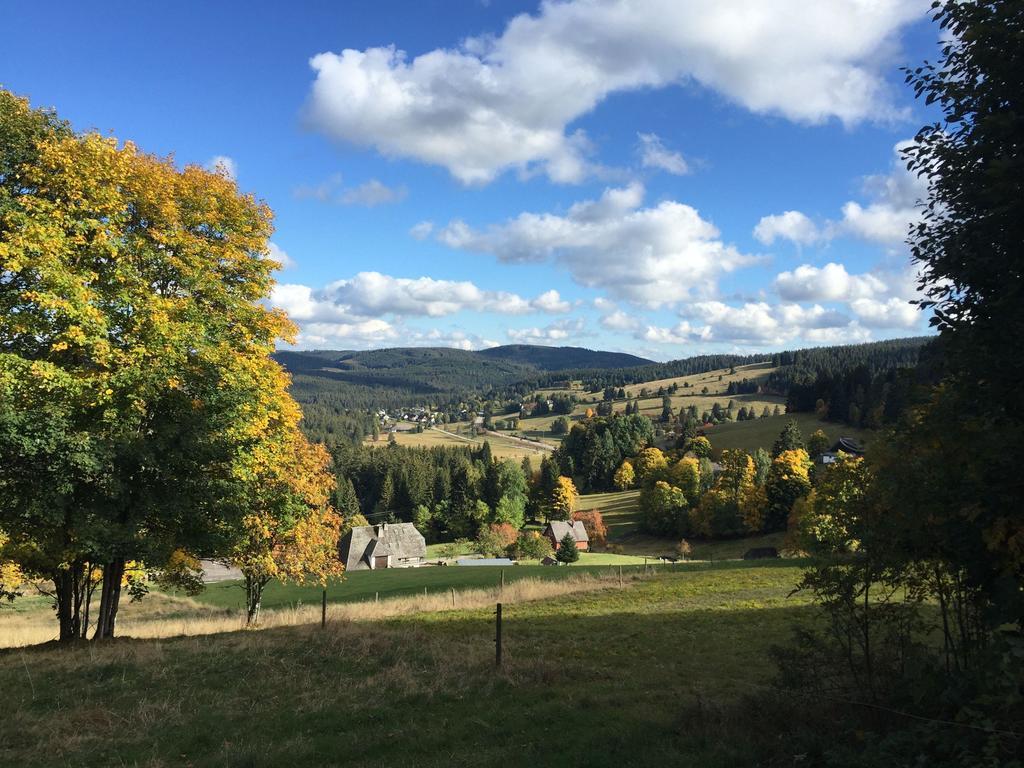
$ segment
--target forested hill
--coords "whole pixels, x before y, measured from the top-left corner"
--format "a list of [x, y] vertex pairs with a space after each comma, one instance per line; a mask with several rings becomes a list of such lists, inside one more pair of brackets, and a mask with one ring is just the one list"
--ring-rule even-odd
[[[862, 383], [864, 370], [870, 380], [897, 369], [915, 365], [920, 351], [928, 339], [922, 338], [754, 355], [703, 355], [658, 364], [628, 355], [575, 348], [556, 348], [515, 345], [477, 352], [445, 348], [399, 348], [365, 351], [279, 351], [274, 357], [293, 374], [293, 394], [304, 410], [304, 427], [312, 437], [330, 442], [357, 441], [372, 430], [372, 411], [422, 405], [456, 412], [460, 403], [484, 400], [512, 400], [528, 396], [538, 388], [552, 387], [567, 379], [582, 381], [590, 391], [738, 366], [758, 362], [769, 362], [778, 368], [767, 383], [772, 392], [785, 395], [791, 391], [803, 393], [793, 409], [808, 410], [828, 387], [830, 392], [838, 387], [855, 389]], [[845, 381], [844, 372], [859, 370], [856, 380]]]
[[619, 369], [654, 364], [651, 360], [624, 353], [600, 351], [577, 347], [551, 347], [535, 345], [506, 345], [482, 350], [476, 354], [492, 359], [498, 359], [525, 364], [544, 371], [561, 371], [575, 369]]

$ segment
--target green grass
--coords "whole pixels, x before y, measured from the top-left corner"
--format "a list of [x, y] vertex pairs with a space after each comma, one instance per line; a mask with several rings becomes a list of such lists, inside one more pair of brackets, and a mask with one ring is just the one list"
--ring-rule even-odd
[[[345, 603], [416, 594], [446, 592], [452, 588], [457, 590], [496, 586], [500, 582], [502, 570], [507, 583], [524, 578], [532, 578], [545, 580], [566, 578], [571, 574], [613, 564], [611, 560], [605, 561], [596, 554], [584, 557], [570, 569], [536, 565], [519, 565], [504, 567], [480, 566], [458, 566], [356, 571], [350, 573], [343, 579], [330, 582], [328, 586], [328, 601]], [[274, 581], [269, 584], [264, 592], [263, 607], [269, 609], [300, 604], [318, 604], [322, 598], [320, 585], [297, 585]], [[199, 602], [220, 608], [242, 609], [244, 602], [244, 592], [239, 581], [227, 581], [211, 584], [195, 598]]]
[[634, 490], [626, 491], [581, 495], [577, 503], [577, 509], [582, 510], [596, 509], [600, 511], [608, 530], [609, 541], [614, 542], [639, 529], [641, 521], [639, 506], [639, 490]]
[[806, 441], [815, 430], [822, 429], [832, 442], [843, 436], [852, 437], [865, 444], [870, 438], [870, 431], [853, 428], [845, 425], [821, 421], [814, 414], [794, 413], [741, 422], [729, 422], [709, 428], [706, 433], [715, 451], [741, 449], [751, 453], [760, 447], [769, 450], [781, 431], [791, 419], [796, 421]]
[[690, 718], [700, 711], [719, 711], [772, 677], [769, 647], [786, 640], [795, 624], [809, 619], [808, 606], [786, 596], [799, 576], [796, 567], [734, 565], [683, 567], [616, 588], [506, 607], [504, 630], [505, 666], [495, 672], [492, 610], [451, 611], [362, 624], [303, 627], [155, 641], [122, 641], [72, 649], [41, 648], [0, 653], [0, 689], [5, 692], [6, 715], [0, 722], [0, 765], [39, 768], [46, 766], [212, 766], [234, 768], [289, 766], [582, 766], [696, 765], [712, 767], [756, 765], [760, 757], [738, 740], [712, 738]]

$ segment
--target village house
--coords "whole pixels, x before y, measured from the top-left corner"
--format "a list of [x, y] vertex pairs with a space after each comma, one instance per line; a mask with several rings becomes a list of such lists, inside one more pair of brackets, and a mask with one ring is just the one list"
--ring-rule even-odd
[[589, 548], [589, 538], [582, 521], [551, 521], [544, 530], [543, 535], [551, 541], [554, 550], [558, 551], [562, 540], [567, 534], [571, 534], [574, 538], [578, 549], [582, 551]]
[[819, 458], [820, 464], [831, 464], [839, 460], [841, 455], [854, 456], [859, 456], [863, 455], [863, 447], [853, 439], [848, 437], [840, 437], [836, 444], [828, 451], [822, 453]]
[[389, 568], [418, 567], [424, 563], [426, 554], [425, 539], [412, 523], [383, 523], [375, 526], [361, 526], [353, 528], [341, 541], [339, 547], [339, 554], [346, 571]]

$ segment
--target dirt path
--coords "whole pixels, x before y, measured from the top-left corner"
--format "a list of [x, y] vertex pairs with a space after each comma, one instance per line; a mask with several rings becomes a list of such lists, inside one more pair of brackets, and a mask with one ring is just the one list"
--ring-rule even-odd
[[528, 440], [523, 438], [503, 434], [498, 432], [486, 430], [481, 430], [483, 434], [521, 444], [521, 445], [543, 451], [553, 452], [556, 447], [544, 442]]

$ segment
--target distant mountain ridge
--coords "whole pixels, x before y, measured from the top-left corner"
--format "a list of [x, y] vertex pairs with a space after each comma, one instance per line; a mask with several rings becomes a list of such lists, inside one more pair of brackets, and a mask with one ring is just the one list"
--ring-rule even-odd
[[499, 346], [481, 350], [476, 354], [494, 359], [501, 359], [524, 364], [546, 371], [554, 371], [576, 369], [609, 369], [628, 368], [655, 363], [654, 361], [625, 353], [601, 351], [578, 347], [556, 347], [537, 345], [517, 345]]

